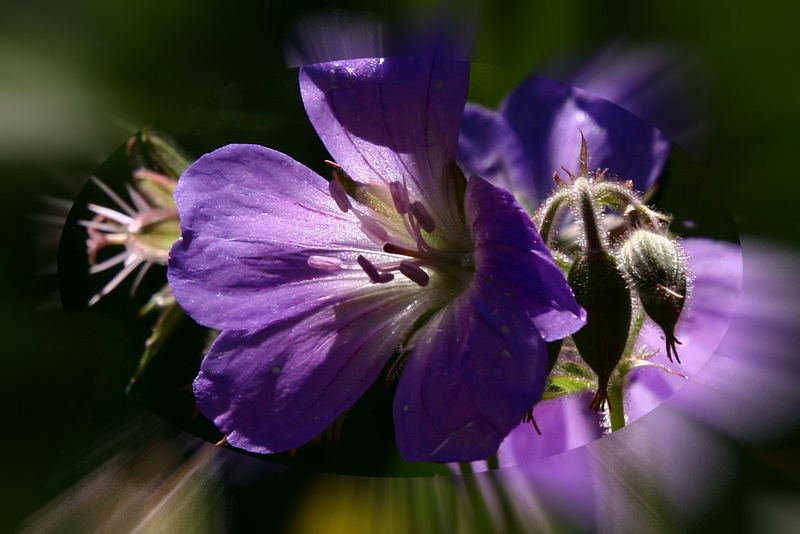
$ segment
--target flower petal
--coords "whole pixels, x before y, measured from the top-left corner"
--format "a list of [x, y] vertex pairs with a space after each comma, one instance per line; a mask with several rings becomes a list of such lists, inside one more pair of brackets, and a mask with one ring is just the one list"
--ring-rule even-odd
[[501, 112], [516, 133], [531, 165], [532, 179], [529, 183], [529, 196], [536, 196], [540, 201], [553, 187], [552, 173], [560, 172], [562, 166], [574, 173], [579, 170], [581, 131], [587, 140], [590, 170], [608, 168], [610, 173], [626, 180], [633, 180], [637, 190], [646, 190], [655, 183], [669, 154], [670, 142], [663, 134], [642, 120], [614, 104], [566, 84], [539, 77], [532, 77], [515, 90], [503, 105]]
[[452, 304], [437, 314], [419, 334], [417, 343], [402, 374], [394, 400], [394, 417], [398, 446], [407, 461], [467, 461], [485, 459], [493, 454], [507, 433], [518, 424], [524, 414], [542, 395], [547, 367], [547, 347], [515, 302], [476, 277], [472, 287]]
[[[543, 336], [550, 340], [557, 333], [563, 337], [584, 325], [583, 311], [575, 302], [563, 276], [549, 256], [540, 252], [545, 249], [529, 218], [508, 192], [495, 187], [480, 178], [473, 178], [468, 182], [466, 211], [476, 242], [476, 273], [469, 287], [448, 306], [433, 317], [420, 333], [399, 384], [395, 397], [394, 414], [398, 445], [404, 457], [411, 461], [462, 461], [484, 459], [493, 454], [507, 433], [518, 424], [524, 414], [541, 396], [547, 371], [547, 351]], [[493, 256], [511, 254], [508, 263]], [[516, 275], [517, 270], [527, 274], [527, 278]]]
[[578, 330], [585, 324], [585, 312], [577, 303], [564, 275], [555, 262], [528, 215], [508, 192], [498, 188], [479, 178], [472, 178], [469, 182], [467, 192], [466, 213], [472, 227], [477, 275], [517, 301], [538, 330], [542, 338], [547, 341], [561, 339]]
[[171, 249], [168, 273], [170, 286], [180, 305], [199, 323], [218, 329], [256, 329], [330, 301], [346, 299], [350, 292], [370, 283], [360, 270], [330, 272], [310, 267], [307, 262], [310, 255], [332, 256], [354, 262], [358, 254], [374, 250], [374, 245], [359, 231], [354, 217], [340, 211], [328, 193], [325, 180], [284, 154], [257, 145], [229, 145], [202, 157], [181, 176], [175, 194], [182, 226], [182, 237]]
[[227, 331], [220, 335], [203, 361], [200, 373], [193, 384], [199, 409], [227, 434], [227, 442], [236, 447], [259, 453], [273, 453], [297, 447], [309, 441], [325, 429], [372, 385], [389, 357], [426, 304], [421, 289], [409, 282], [408, 284], [374, 287], [345, 302], [277, 323], [265, 329], [253, 332]]
[[581, 446], [601, 437], [601, 416], [592, 410], [590, 406], [593, 394], [589, 392], [576, 394], [540, 402], [534, 407], [533, 413], [537, 425], [541, 431], [541, 435], [537, 433], [533, 424], [525, 423], [518, 425], [507, 437], [499, 447], [498, 456], [500, 467], [505, 467], [528, 463]]
[[531, 177], [530, 165], [517, 137], [504, 117], [497, 112], [468, 102], [464, 111], [458, 145], [458, 161], [467, 175], [477, 175], [495, 185], [506, 189], [514, 193], [520, 203], [531, 213], [536, 211], [537, 198], [530, 196], [530, 188], [526, 184]]
[[452, 165], [455, 160], [458, 134], [468, 86], [469, 63], [462, 61], [455, 61], [439, 55], [431, 54], [414, 58], [380, 58], [341, 61], [305, 66], [300, 71], [301, 95], [310, 120], [332, 157], [357, 181], [385, 183], [400, 181], [412, 188], [420, 201], [438, 203], [429, 209], [439, 227], [457, 228], [457, 202]]

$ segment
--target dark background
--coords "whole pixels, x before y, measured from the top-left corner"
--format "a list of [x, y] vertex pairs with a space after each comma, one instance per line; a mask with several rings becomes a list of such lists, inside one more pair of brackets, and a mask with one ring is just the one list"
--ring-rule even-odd
[[[29, 215], [48, 211], [39, 195], [74, 199], [93, 170], [132, 133], [151, 123], [174, 136], [192, 156], [231, 142], [257, 142], [288, 153], [321, 173], [324, 149], [304, 117], [294, 70], [286, 69], [282, 47], [291, 23], [323, 6], [323, 2], [241, 2], [225, 4], [198, 0], [113, 2], [95, 0], [76, 2], [37, 2], [0, 7], [0, 186], [4, 209], [0, 211], [0, 239], [5, 248], [0, 274], [0, 315], [4, 344], [0, 386], [4, 431], [0, 485], [0, 527], [12, 527], [130, 442], [128, 422], [141, 416], [143, 409], [122, 394], [148, 330], [131, 309], [61, 310], [54, 299], [55, 276], [44, 268], [55, 261], [55, 234]], [[584, 57], [612, 42], [678, 45], [686, 59], [700, 66], [698, 78], [708, 131], [702, 165], [721, 190], [741, 234], [771, 239], [796, 249], [799, 243], [794, 202], [800, 195], [797, 174], [798, 72], [794, 55], [800, 47], [795, 26], [800, 10], [788, 2], [770, 0], [758, 2], [503, 2], [503, 9], [475, 4], [480, 14], [473, 57], [484, 65], [475, 69], [481, 89], [472, 90], [470, 98], [492, 107], [523, 78], [563, 56]], [[731, 504], [713, 511], [706, 520], [711, 527], [743, 529], [741, 505], [748, 495], [788, 495], [796, 502], [800, 471], [795, 457], [800, 450], [791, 439], [767, 451], [736, 447], [739, 472]], [[367, 2], [336, 2], [341, 9], [379, 13]], [[390, 6], [390, 15], [407, 12], [409, 2]]]

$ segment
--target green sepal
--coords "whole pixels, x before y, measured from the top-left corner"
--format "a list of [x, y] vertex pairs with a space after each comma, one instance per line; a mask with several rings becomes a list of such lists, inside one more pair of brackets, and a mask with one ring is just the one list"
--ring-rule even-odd
[[[143, 155], [158, 167], [165, 174], [174, 178], [178, 178], [189, 167], [190, 163], [186, 158], [181, 155], [179, 151], [163, 138], [158, 135], [153, 133], [150, 128], [145, 128], [139, 132], [135, 138], [136, 142], [142, 146], [145, 150]], [[146, 164], [140, 165], [146, 168], [155, 168], [152, 164]]]
[[554, 399], [559, 397], [591, 390], [596, 386], [596, 381], [572, 376], [557, 375], [550, 377], [549, 382], [542, 397], [542, 400]]

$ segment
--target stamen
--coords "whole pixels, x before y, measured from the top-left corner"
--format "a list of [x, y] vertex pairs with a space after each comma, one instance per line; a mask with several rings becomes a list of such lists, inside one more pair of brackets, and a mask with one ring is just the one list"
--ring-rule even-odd
[[126, 250], [98, 264], [90, 266], [89, 270], [90, 274], [93, 274], [101, 272], [117, 265], [124, 262], [131, 254]]
[[342, 269], [344, 265], [344, 262], [338, 258], [332, 257], [314, 255], [308, 257], [307, 262], [308, 265], [313, 268], [325, 271], [337, 271]]
[[415, 264], [405, 261], [401, 261], [399, 265], [399, 269], [401, 273], [419, 285], [424, 287], [427, 286], [430, 280], [427, 273]]
[[108, 186], [94, 176], [90, 176], [90, 179], [107, 195], [121, 208], [130, 216], [135, 216], [136, 214], [135, 210], [120, 197]]
[[360, 255], [356, 258], [358, 263], [373, 283], [385, 283], [394, 279], [394, 274], [383, 272], [379, 272], [377, 268], [368, 260], [362, 255]]
[[90, 299], [88, 305], [92, 306], [98, 302], [103, 297], [107, 295], [112, 291], [134, 270], [143, 262], [143, 260], [133, 255], [129, 255], [125, 261], [124, 266], [101, 290]]
[[88, 207], [91, 211], [106, 218], [127, 226], [133, 222], [133, 218], [126, 215], [115, 210], [94, 204], [89, 203]]
[[421, 202], [415, 201], [410, 206], [410, 211], [422, 228], [424, 230], [429, 233], [435, 231], [435, 225], [434, 221]]
[[142, 281], [144, 277], [151, 267], [152, 267], [153, 263], [148, 260], [138, 272], [134, 280], [130, 290], [130, 296], [134, 296], [134, 295]]
[[335, 179], [328, 182], [329, 190], [332, 197], [341, 211], [346, 212], [352, 207], [343, 186]]
[[407, 191], [403, 185], [399, 182], [395, 181], [390, 183], [389, 186], [390, 193], [397, 212], [401, 215], [408, 213], [409, 209], [409, 199]]
[[147, 202], [134, 188], [127, 184], [126, 185], [126, 189], [130, 197], [133, 202], [139, 213], [146, 212], [152, 209], [152, 208]]
[[81, 220], [77, 222], [81, 226], [97, 230], [108, 232], [117, 232], [121, 230], [120, 226], [109, 223], [106, 223], [93, 220], [90, 221], [86, 220]]
[[423, 255], [419, 252], [411, 249], [400, 247], [391, 243], [387, 243], [383, 245], [383, 250], [388, 253], [392, 254], [396, 254], [423, 259], [428, 259]]

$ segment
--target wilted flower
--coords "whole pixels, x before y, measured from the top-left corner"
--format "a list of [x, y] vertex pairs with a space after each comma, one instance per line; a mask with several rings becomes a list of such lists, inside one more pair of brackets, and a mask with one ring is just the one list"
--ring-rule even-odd
[[200, 158], [180, 179], [175, 196], [181, 215], [182, 236], [171, 252], [168, 277], [177, 301], [197, 322], [223, 331], [205, 358], [193, 388], [201, 411], [212, 419], [232, 446], [267, 454], [296, 447], [315, 437], [356, 401], [377, 378], [392, 354], [400, 350], [393, 371], [404, 365], [394, 399], [394, 416], [398, 445], [406, 460], [449, 461], [483, 459], [494, 453], [499, 443], [542, 395], [548, 363], [546, 342], [562, 338], [584, 325], [584, 314], [530, 219], [511, 194], [476, 176], [466, 181], [454, 162], [468, 80], [468, 63], [432, 57], [354, 60], [313, 65], [300, 69], [301, 95], [311, 122], [334, 159], [334, 180], [328, 182], [282, 153], [255, 145], [230, 145]]
[[[166, 265], [170, 248], [178, 237], [177, 209], [171, 197], [176, 181], [164, 175], [143, 168], [134, 173], [136, 187], [126, 186], [132, 205], [124, 200], [108, 186], [93, 176], [92, 181], [114, 201], [117, 209], [89, 203], [88, 208], [96, 215], [91, 219], [78, 222], [87, 228], [88, 236], [86, 244], [91, 274], [98, 273], [122, 264], [122, 268], [117, 273], [102, 289], [89, 300], [89, 306], [93, 305], [116, 288], [123, 280], [142, 266], [131, 287], [131, 295], [135, 292], [144, 276], [153, 264]], [[125, 249], [110, 258], [98, 262], [98, 251], [110, 246], [121, 246]]]

